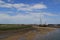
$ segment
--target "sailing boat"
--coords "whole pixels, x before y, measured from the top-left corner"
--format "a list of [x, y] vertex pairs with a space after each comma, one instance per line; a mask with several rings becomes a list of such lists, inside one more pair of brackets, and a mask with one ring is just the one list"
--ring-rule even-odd
[[[45, 21], [44, 25], [43, 22], [41, 14], [40, 15], [40, 25], [38, 26], [43, 27], [47, 27], [46, 20]], [[46, 19], [45, 15], [44, 18], [45, 19]]]

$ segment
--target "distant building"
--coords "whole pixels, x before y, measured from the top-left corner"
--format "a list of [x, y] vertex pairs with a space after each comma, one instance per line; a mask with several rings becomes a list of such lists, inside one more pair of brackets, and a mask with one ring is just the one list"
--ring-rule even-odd
[[48, 27], [60, 27], [60, 24], [48, 24]]

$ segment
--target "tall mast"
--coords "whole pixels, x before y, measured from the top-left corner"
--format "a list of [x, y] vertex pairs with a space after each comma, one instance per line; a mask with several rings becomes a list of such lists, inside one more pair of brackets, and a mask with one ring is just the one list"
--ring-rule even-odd
[[47, 20], [46, 22], [47, 19], [46, 18], [48, 17], [44, 16], [45, 20], [45, 25], [47, 25]]
[[42, 25], [42, 18], [40, 13], [40, 25]]

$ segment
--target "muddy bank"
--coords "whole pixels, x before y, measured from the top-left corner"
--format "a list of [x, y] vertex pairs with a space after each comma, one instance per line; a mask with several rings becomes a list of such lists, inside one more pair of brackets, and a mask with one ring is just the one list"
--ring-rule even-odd
[[8, 38], [10, 36], [19, 34], [20, 35], [24, 34], [32, 30], [35, 30], [31, 28], [24, 28], [26, 29], [22, 29], [14, 30], [9, 30], [1, 31], [0, 29], [0, 40], [5, 39], [3, 38]]
[[[24, 35], [20, 35], [20, 34], [16, 35], [6, 38], [6, 40], [9, 40], [10, 39], [10, 40], [37, 40], [37, 39], [40, 40], [39, 37], [41, 38], [43, 38], [44, 35], [47, 35], [50, 32], [54, 31], [55, 29], [51, 29], [51, 28], [47, 29], [46, 28], [45, 29], [43, 28], [41, 30], [35, 29], [35, 30], [31, 30], [26, 33]], [[15, 38], [16, 36], [17, 38]], [[19, 35], [20, 35], [20, 36]]]
[[38, 28], [33, 28], [25, 29], [19, 30], [21, 29], [17, 30], [10, 30], [4, 31], [0, 31], [0, 40], [34, 40], [35, 36], [36, 38], [38, 34], [43, 35], [45, 35], [54, 30], [56, 29], [54, 28], [49, 28], [42, 27]]

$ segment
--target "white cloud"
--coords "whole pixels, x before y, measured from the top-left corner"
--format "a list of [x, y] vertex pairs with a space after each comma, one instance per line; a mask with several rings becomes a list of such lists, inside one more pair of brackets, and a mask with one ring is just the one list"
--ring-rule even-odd
[[12, 6], [12, 4], [6, 3], [5, 2], [0, 0], [0, 7], [4, 7], [11, 8]]
[[13, 0], [8, 0], [8, 2], [11, 2]]
[[0, 0], [0, 4], [5, 3], [4, 1]]
[[[20, 3], [19, 4], [15, 4], [5, 3], [4, 1], [0, 1], [0, 7], [2, 7], [13, 8], [13, 7], [17, 9], [18, 10], [29, 10], [29, 11], [33, 9], [44, 9], [48, 7], [44, 4], [40, 4], [40, 3], [32, 5], [28, 4]], [[10, 1], [11, 0], [9, 0], [9, 1]]]
[[57, 14], [49, 13], [43, 12], [44, 15], [51, 16], [59, 16]]
[[[24, 24], [35, 23], [40, 23], [40, 16], [42, 17], [42, 19], [43, 23], [48, 20], [49, 18], [45, 18], [44, 14], [45, 15], [49, 14], [48, 13], [43, 12], [45, 13], [42, 12], [40, 13], [31, 13], [23, 15], [22, 13], [16, 14], [18, 15], [11, 16], [7, 14], [3, 13], [0, 13], [0, 23], [6, 23], [4, 24], [9, 23], [10, 25], [10, 23], [14, 24], [15, 23], [19, 24], [26, 23]], [[49, 16], [51, 15], [48, 15], [48, 17]], [[50, 14], [52, 15], [54, 14]], [[51, 18], [50, 20], [52, 20]], [[55, 17], [55, 14], [54, 15]], [[41, 14], [41, 15], [40, 15], [40, 14]], [[46, 20], [46, 19], [47, 19], [47, 20]]]
[[[11, 23], [30, 23], [27, 21], [29, 21], [31, 22], [36, 18], [32, 18], [35, 17], [30, 15], [30, 14], [25, 15], [19, 14], [14, 16], [10, 16], [7, 14], [0, 14], [0, 23], [8, 23], [6, 22]], [[31, 20], [32, 20], [32, 21], [31, 21]]]
[[[0, 13], [0, 23], [22, 23], [20, 24], [25, 23], [25, 24], [28, 23], [26, 24], [31, 23], [41, 23], [39, 22], [40, 20], [40, 15], [42, 18], [43, 23], [47, 20], [45, 19], [49, 20], [47, 19], [52, 20], [48, 18], [45, 18], [45, 14], [47, 16], [59, 16], [57, 15], [52, 13], [42, 12], [37, 12], [39, 13], [35, 12], [37, 13], [33, 12], [29, 12], [27, 11], [32, 11], [33, 9], [37, 10], [35, 9], [46, 9], [48, 7], [46, 5], [42, 3], [40, 5], [40, 3], [32, 5], [22, 3], [16, 4], [5, 3], [4, 1], [0, 1], [0, 7], [12, 8], [16, 8], [18, 11], [22, 10], [22, 11], [26, 10], [28, 14], [22, 15], [24, 14], [16, 12], [19, 14], [12, 16], [11, 16], [7, 14], [12, 12]], [[9, 1], [10, 1], [11, 0], [9, 0]]]
[[34, 9], [43, 9], [47, 8], [47, 6], [43, 4], [33, 4], [35, 5], [24, 4], [20, 3], [22, 4], [14, 4], [15, 6], [14, 7], [19, 9], [17, 10], [29, 10], [30, 11]]
[[36, 4], [31, 7], [33, 9], [42, 9], [47, 8], [47, 6], [43, 4]]

